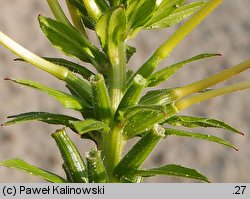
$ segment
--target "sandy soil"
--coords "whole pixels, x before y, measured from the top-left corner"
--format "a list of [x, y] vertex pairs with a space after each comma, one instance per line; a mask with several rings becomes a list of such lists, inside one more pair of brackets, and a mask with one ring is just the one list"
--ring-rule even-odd
[[[250, 105], [249, 101], [250, 95], [249, 91], [245, 91], [218, 98], [186, 110], [185, 114], [208, 116], [224, 120], [245, 132], [245, 137], [240, 136], [224, 131], [198, 129], [198, 131], [207, 132], [224, 137], [238, 146], [239, 152], [211, 143], [184, 138], [171, 137], [161, 142], [158, 147], [146, 162], [144, 166], [149, 167], [173, 163], [193, 167], [205, 174], [214, 182], [250, 182], [250, 176]], [[212, 74], [217, 71], [227, 68], [244, 60], [250, 56], [250, 0], [225, 0], [223, 5], [218, 9], [185, 40], [181, 44], [161, 66], [165, 66], [171, 63], [205, 52], [214, 52], [223, 54], [221, 58], [216, 58], [190, 65], [184, 70], [179, 71], [174, 77], [161, 87], [179, 86]], [[6, 120], [8, 115], [29, 111], [47, 111], [75, 115], [75, 112], [63, 109], [54, 100], [39, 92], [31, 89], [17, 86], [3, 80], [4, 77], [36, 80], [50, 86], [65, 90], [63, 83], [58, 81], [49, 75], [27, 64], [13, 62], [14, 55], [0, 45], [0, 123]], [[31, 163], [58, 173], [63, 174], [61, 167], [61, 160], [57, 148], [50, 136], [57, 127], [36, 123], [28, 123], [20, 125], [0, 128], [0, 160], [15, 158], [21, 158]], [[42, 56], [50, 56], [61, 57], [61, 53], [52, 48], [39, 29], [37, 21], [38, 14], [51, 16], [45, 1], [31, 0], [0, 0], [0, 29], [25, 47]], [[158, 46], [173, 33], [174, 28], [160, 31], [148, 31], [140, 34], [138, 38], [130, 43], [136, 46], [138, 52], [129, 65], [134, 68], [140, 66], [153, 51]], [[0, 168], [0, 182], [41, 182], [37, 178], [5, 168]], [[79, 146], [83, 154], [93, 144], [78, 139], [73, 133], [72, 138]], [[163, 177], [165, 178], [151, 178], [150, 182], [190, 182], [189, 180]], [[249, 71], [233, 79], [229, 83], [249, 80]]]

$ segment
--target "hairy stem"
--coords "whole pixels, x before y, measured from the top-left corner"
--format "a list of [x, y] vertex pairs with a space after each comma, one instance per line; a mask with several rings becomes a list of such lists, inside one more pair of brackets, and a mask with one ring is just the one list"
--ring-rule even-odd
[[114, 61], [113, 62], [112, 68], [110, 72], [110, 78], [109, 76], [110, 86], [110, 95], [111, 101], [112, 111], [113, 115], [116, 111], [118, 107], [123, 96], [124, 87], [126, 79], [126, 71], [125, 73], [126, 67], [126, 50], [125, 43], [124, 45], [123, 43], [118, 46], [118, 54], [116, 60]]
[[109, 180], [109, 182], [116, 182], [117, 180], [114, 175], [114, 170], [121, 158], [122, 153], [125, 143], [122, 133], [122, 128], [118, 126], [114, 126], [111, 131], [107, 134], [104, 134], [103, 136], [102, 151], [102, 156], [104, 160], [104, 164], [106, 168], [107, 173]]

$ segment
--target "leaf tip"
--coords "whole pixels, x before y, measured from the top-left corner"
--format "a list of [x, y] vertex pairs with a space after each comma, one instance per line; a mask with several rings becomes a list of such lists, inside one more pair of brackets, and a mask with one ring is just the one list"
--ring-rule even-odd
[[21, 58], [14, 58], [13, 61], [23, 61], [23, 59]]
[[12, 80], [12, 79], [7, 77], [5, 78], [3, 79], [5, 80]]
[[235, 147], [233, 147], [238, 153], [239, 149]]
[[240, 135], [245, 136], [245, 133], [241, 132], [240, 133], [239, 131]]

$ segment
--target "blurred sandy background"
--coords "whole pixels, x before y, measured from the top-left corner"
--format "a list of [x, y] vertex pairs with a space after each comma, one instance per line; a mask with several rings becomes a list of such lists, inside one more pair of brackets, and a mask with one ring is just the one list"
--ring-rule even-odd
[[[195, 168], [208, 176], [212, 182], [250, 182], [250, 91], [245, 91], [232, 94], [226, 97], [220, 97], [189, 109], [184, 113], [201, 116], [208, 116], [226, 121], [245, 132], [245, 137], [236, 135], [223, 131], [198, 129], [198, 131], [207, 132], [226, 138], [238, 146], [239, 152], [230, 149], [217, 144], [186, 138], [172, 137], [162, 141], [147, 161], [144, 166], [149, 167], [165, 164], [181, 164]], [[191, 64], [179, 72], [162, 87], [177, 86], [189, 83], [234, 65], [250, 57], [250, 0], [225, 0], [223, 4], [184, 41], [176, 49], [166, 61], [160, 65], [163, 66], [205, 52], [223, 53], [222, 57], [199, 62], [198, 64]], [[6, 116], [29, 111], [47, 111], [78, 116], [74, 111], [66, 110], [51, 98], [35, 90], [18, 86], [3, 80], [4, 76], [22, 79], [31, 79], [59, 89], [65, 90], [63, 82], [59, 82], [54, 78], [28, 64], [13, 62], [14, 55], [0, 45], [0, 123], [6, 122]], [[55, 144], [50, 135], [57, 127], [36, 123], [28, 123], [19, 125], [0, 128], [0, 160], [15, 158], [21, 158], [31, 163], [58, 173], [63, 174], [61, 167], [61, 159]], [[37, 19], [38, 13], [47, 16], [52, 16], [45, 1], [33, 0], [0, 0], [0, 29], [19, 43], [39, 55], [61, 57], [61, 53], [52, 48], [39, 29]], [[174, 28], [161, 31], [148, 31], [140, 34], [138, 38], [130, 43], [137, 47], [137, 55], [130, 61], [130, 66], [135, 68], [139, 66], [153, 53], [154, 49], [167, 39], [174, 30]], [[0, 182], [41, 182], [38, 178], [8, 169], [0, 168]], [[83, 153], [91, 147], [91, 143], [79, 139], [71, 132], [71, 136]], [[153, 178], [148, 182], [191, 182], [190, 180], [165, 177], [163, 178]], [[249, 70], [229, 82], [249, 80]]]

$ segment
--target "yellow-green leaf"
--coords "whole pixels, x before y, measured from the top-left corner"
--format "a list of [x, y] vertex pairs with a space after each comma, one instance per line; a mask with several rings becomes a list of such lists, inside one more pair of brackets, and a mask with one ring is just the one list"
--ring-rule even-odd
[[47, 181], [55, 183], [64, 183], [68, 182], [67, 180], [61, 177], [56, 174], [50, 172], [40, 168], [32, 165], [22, 160], [18, 159], [12, 159], [10, 160], [2, 161], [0, 162], [0, 166], [3, 166], [19, 170], [23, 171], [31, 175], [37, 176], [42, 178], [46, 180]]

